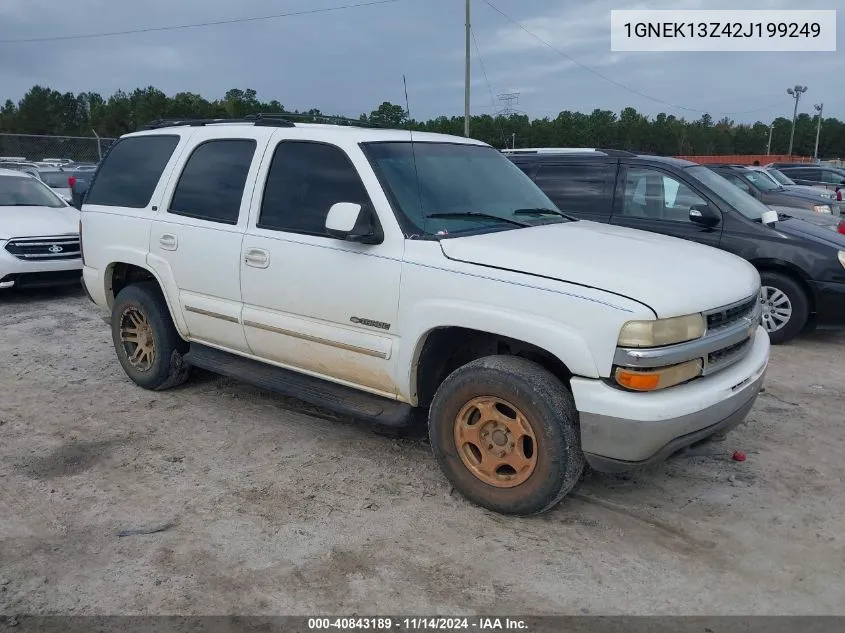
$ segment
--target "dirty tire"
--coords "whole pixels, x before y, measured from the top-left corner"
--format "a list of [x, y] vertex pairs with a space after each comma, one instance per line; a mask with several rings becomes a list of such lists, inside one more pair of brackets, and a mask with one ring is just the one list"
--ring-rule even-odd
[[805, 292], [798, 282], [787, 276], [777, 272], [760, 272], [761, 285], [778, 289], [786, 295], [792, 307], [792, 313], [789, 321], [778, 330], [769, 332], [771, 344], [779, 344], [787, 342], [799, 334], [807, 326], [809, 315], [809, 302]]
[[[486, 508], [500, 513], [525, 516], [542, 513], [551, 509], [576, 486], [585, 468], [585, 460], [581, 447], [577, 413], [571, 392], [556, 377], [536, 363], [516, 356], [490, 356], [470, 362], [448, 376], [436, 392], [429, 414], [429, 432], [431, 447], [442, 470], [454, 487], [470, 500]], [[500, 487], [484, 481], [471, 471], [462, 459], [456, 441], [456, 427], [459, 416], [469, 403], [488, 396], [512, 404], [527, 420], [536, 439], [535, 449], [536, 453], [535, 466], [526, 480], [511, 487]]]
[[[183, 354], [188, 350], [188, 345], [179, 335], [173, 323], [163, 295], [155, 282], [143, 282], [127, 286], [118, 293], [112, 308], [111, 327], [114, 346], [119, 362], [130, 379], [141, 387], [151, 390], [164, 390], [183, 384], [190, 376], [190, 366], [183, 361]], [[129, 313], [140, 316], [145, 322], [144, 328], [150, 333], [154, 352], [151, 362], [146, 367], [140, 368], [130, 360], [130, 354], [122, 338], [122, 329]]]

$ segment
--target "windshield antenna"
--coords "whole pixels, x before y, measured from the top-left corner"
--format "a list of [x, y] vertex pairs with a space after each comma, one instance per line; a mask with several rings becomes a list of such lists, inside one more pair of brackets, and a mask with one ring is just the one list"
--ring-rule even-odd
[[423, 222], [423, 233], [426, 234], [426, 222], [427, 218], [423, 208], [420, 182], [415, 151], [415, 146], [413, 136], [413, 128], [410, 110], [406, 78], [403, 73], [403, 82], [406, 105], [406, 112], [413, 162], [416, 183], [418, 196], [418, 203]]

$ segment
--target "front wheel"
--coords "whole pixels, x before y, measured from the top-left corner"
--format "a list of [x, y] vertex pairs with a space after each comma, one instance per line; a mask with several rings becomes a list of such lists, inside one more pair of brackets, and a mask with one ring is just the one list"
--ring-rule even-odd
[[762, 305], [762, 324], [767, 331], [773, 344], [783, 343], [797, 336], [807, 324], [809, 316], [809, 301], [802, 287], [793, 279], [780, 273], [772, 272], [760, 272], [762, 286], [759, 300]]
[[119, 292], [113, 304], [111, 323], [113, 342], [119, 361], [127, 375], [139, 386], [152, 390], [164, 390], [184, 383], [189, 377], [190, 367], [184, 363], [182, 356], [187, 349], [187, 344], [179, 335], [171, 319], [167, 304], [156, 282], [143, 282], [127, 286]]
[[536, 363], [514, 356], [490, 356], [470, 362], [449, 375], [439, 388], [432, 403], [429, 416], [429, 432], [432, 449], [443, 472], [457, 490], [470, 500], [488, 509], [505, 514], [522, 515], [538, 514], [554, 507], [579, 481], [585, 465], [577, 422], [577, 413], [571, 393], [557, 378]]

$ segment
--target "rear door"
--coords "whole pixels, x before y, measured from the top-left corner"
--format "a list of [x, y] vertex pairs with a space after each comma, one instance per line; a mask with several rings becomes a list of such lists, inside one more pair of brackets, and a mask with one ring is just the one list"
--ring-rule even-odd
[[709, 201], [689, 183], [669, 171], [657, 167], [622, 164], [618, 174], [611, 224], [659, 233], [693, 241], [715, 247], [719, 247], [722, 231], [722, 222], [711, 229], [689, 221], [689, 211], [693, 205], [709, 205], [715, 212], [720, 213], [717, 206]]
[[150, 239], [149, 264], [163, 277], [173, 279], [180, 301], [173, 309], [181, 311], [190, 339], [238, 352], [249, 352], [241, 323], [240, 255], [243, 237], [248, 218], [256, 174], [266, 145], [267, 131], [263, 128], [239, 127], [237, 138], [220, 138], [219, 129], [201, 129], [194, 133], [181, 161], [169, 184], [162, 203], [163, 207], [153, 224]]
[[557, 163], [541, 163], [533, 174], [534, 181], [558, 207], [561, 211], [582, 219], [606, 223], [610, 220], [613, 196], [613, 186], [618, 163], [613, 159], [605, 161], [563, 162]]

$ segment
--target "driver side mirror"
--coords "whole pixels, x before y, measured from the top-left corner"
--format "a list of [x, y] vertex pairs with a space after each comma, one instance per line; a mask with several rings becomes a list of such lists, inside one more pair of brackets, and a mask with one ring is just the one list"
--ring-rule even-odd
[[690, 208], [689, 216], [689, 220], [694, 223], [704, 227], [711, 228], [719, 224], [721, 220], [721, 217], [719, 213], [708, 205], [704, 204], [694, 205]]
[[375, 226], [372, 213], [360, 204], [344, 202], [333, 204], [326, 218], [325, 227], [328, 234], [338, 239], [366, 244], [380, 244], [383, 240], [383, 233]]

